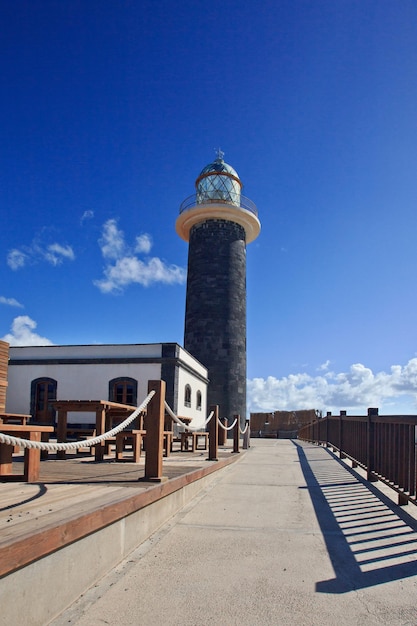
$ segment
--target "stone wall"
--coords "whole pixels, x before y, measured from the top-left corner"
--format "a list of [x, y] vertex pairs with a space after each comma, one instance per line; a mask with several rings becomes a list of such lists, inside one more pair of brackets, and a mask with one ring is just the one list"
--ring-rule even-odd
[[277, 411], [265, 413], [250, 413], [250, 420], [251, 436], [278, 437], [283, 438], [295, 433], [303, 426], [313, 421], [316, 417], [316, 412], [314, 408], [307, 410], [285, 411]]
[[184, 347], [208, 369], [208, 406], [219, 405], [219, 417], [232, 420], [234, 414], [239, 414], [244, 422], [246, 415], [246, 254], [245, 231], [242, 226], [226, 220], [212, 219], [196, 225], [191, 229], [189, 246]]

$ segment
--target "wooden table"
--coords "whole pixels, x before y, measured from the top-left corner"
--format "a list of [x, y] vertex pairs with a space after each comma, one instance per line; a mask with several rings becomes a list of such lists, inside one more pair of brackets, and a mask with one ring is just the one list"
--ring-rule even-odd
[[[40, 457], [40, 450], [35, 448], [24, 448], [24, 473], [19, 475], [13, 474], [12, 469], [12, 454], [15, 447], [4, 443], [0, 443], [0, 480], [34, 482], [39, 481]], [[55, 429], [51, 426], [26, 425], [0, 424], [0, 432], [12, 436], [35, 441], [41, 441], [41, 433], [52, 433]]]
[[[96, 438], [112, 428], [115, 423], [119, 423], [125, 419], [135, 411], [137, 407], [108, 401], [98, 400], [59, 400], [52, 402], [53, 407], [57, 410], [57, 442], [67, 442], [67, 429], [68, 413], [75, 412], [95, 413]], [[104, 456], [105, 446], [105, 441], [95, 446], [95, 461], [102, 461]], [[64, 450], [57, 453], [57, 458], [64, 459], [66, 454]], [[141, 429], [141, 416], [137, 418]]]

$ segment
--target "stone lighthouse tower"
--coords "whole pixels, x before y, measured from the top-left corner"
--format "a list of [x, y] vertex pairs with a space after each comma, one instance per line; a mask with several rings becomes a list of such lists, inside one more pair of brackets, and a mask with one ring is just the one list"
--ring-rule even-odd
[[208, 405], [219, 405], [219, 416], [231, 420], [235, 414], [240, 414], [242, 421], [246, 418], [246, 244], [254, 240], [260, 232], [260, 225], [255, 204], [241, 194], [242, 184], [236, 171], [223, 160], [223, 154], [219, 149], [216, 159], [202, 170], [195, 183], [196, 193], [182, 203], [176, 223], [176, 230], [179, 236], [189, 243], [184, 342], [184, 348], [208, 368], [209, 385], [208, 390]]

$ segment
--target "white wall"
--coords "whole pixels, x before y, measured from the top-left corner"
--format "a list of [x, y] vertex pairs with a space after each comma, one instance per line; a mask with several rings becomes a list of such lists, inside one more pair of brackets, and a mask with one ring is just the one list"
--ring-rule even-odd
[[[132, 378], [138, 381], [138, 390], [137, 399], [139, 404], [146, 398], [148, 389], [148, 380], [161, 380], [161, 363], [88, 363], [66, 364], [58, 361], [66, 359], [151, 358], [159, 359], [162, 355], [162, 344], [126, 344], [120, 345], [55, 346], [35, 347], [10, 347], [10, 359], [16, 363], [9, 366], [6, 412], [30, 414], [31, 384], [33, 380], [43, 377], [51, 378], [57, 381], [57, 400], [109, 400], [109, 381], [115, 378], [124, 377]], [[186, 351], [180, 347], [179, 354], [180, 361], [187, 365], [187, 369], [180, 366], [178, 372], [178, 415], [193, 418], [192, 426], [201, 426], [207, 417], [207, 383], [189, 370], [190, 367], [203, 378], [207, 379], [207, 370]], [[73, 413], [69, 415], [69, 422], [91, 423], [95, 419], [93, 414]], [[187, 384], [192, 388], [191, 407], [186, 407], [184, 403], [184, 391]], [[53, 359], [58, 362], [31, 364], [16, 364], [20, 362], [32, 360]], [[196, 410], [196, 400], [197, 390], [201, 390], [202, 398], [201, 410]]]
[[[178, 379], [178, 415], [184, 417], [189, 417], [193, 420], [191, 424], [193, 427], [202, 425], [207, 417], [207, 382], [202, 381], [199, 377], [190, 372], [186, 369], [180, 368]], [[207, 369], [197, 361], [184, 349], [180, 347], [179, 357], [185, 364], [192, 368], [203, 377], [207, 380]], [[185, 394], [185, 388], [188, 383], [191, 388], [191, 407], [186, 407], [184, 402]], [[196, 400], [198, 389], [202, 395], [201, 411], [196, 409], [197, 404]]]
[[[191, 417], [193, 421], [192, 421], [191, 426], [199, 426], [204, 423], [205, 419], [207, 418], [206, 395], [207, 395], [206, 386], [202, 381], [185, 370], [181, 369], [180, 368], [178, 382], [179, 395], [178, 400], [178, 415], [182, 417]], [[186, 407], [184, 402], [185, 392], [185, 388], [188, 383], [191, 388], [191, 407]], [[196, 405], [197, 390], [200, 390], [202, 395], [202, 405], [201, 410], [197, 410]]]
[[[161, 367], [159, 363], [151, 364], [75, 364], [17, 365], [9, 367], [9, 385], [7, 395], [6, 411], [12, 413], [21, 413], [28, 414], [30, 410], [31, 383], [35, 378], [48, 377], [57, 380], [57, 400], [109, 400], [109, 381], [114, 378], [121, 377], [129, 377], [138, 381], [138, 390], [137, 399], [139, 404], [146, 398], [148, 390], [148, 381], [161, 379]], [[93, 414], [74, 413], [69, 415], [69, 422], [87, 423], [94, 422], [95, 418]]]

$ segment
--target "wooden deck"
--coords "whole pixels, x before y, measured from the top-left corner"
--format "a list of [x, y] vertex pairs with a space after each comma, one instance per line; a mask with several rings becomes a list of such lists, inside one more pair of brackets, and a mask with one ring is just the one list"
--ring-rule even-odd
[[[54, 455], [41, 462], [39, 483], [13, 482], [9, 483], [0, 482], [0, 576], [25, 564], [22, 560], [32, 561], [115, 520], [143, 507], [194, 480], [196, 475], [213, 471], [233, 461], [238, 455], [233, 455], [230, 446], [219, 448], [218, 462], [207, 461], [207, 451], [181, 452], [177, 442], [172, 453], [163, 463], [163, 473], [169, 480], [162, 485], [143, 481], [145, 463], [144, 454], [139, 464], [130, 461], [116, 462], [113, 454], [108, 456], [101, 462], [95, 462], [94, 456], [78, 454], [70, 455], [64, 460], [57, 460]], [[14, 455], [13, 460], [13, 471], [20, 473], [24, 455]]]

